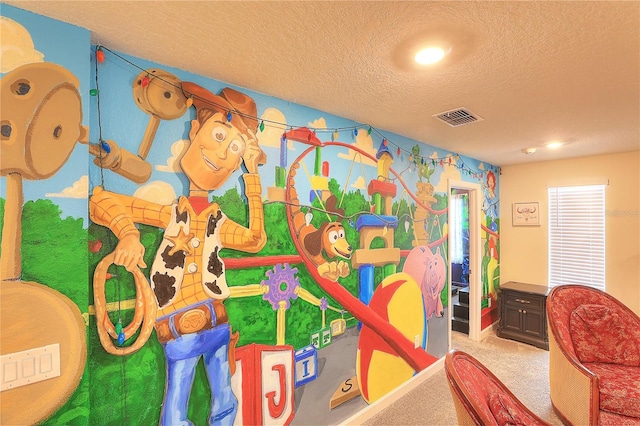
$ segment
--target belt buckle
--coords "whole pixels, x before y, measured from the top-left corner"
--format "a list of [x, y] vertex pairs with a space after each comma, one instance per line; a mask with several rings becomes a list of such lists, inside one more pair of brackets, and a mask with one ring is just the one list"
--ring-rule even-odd
[[181, 332], [185, 334], [192, 333], [202, 330], [206, 325], [208, 321], [207, 316], [203, 310], [198, 309], [194, 309], [184, 313], [179, 320], [179, 327]]

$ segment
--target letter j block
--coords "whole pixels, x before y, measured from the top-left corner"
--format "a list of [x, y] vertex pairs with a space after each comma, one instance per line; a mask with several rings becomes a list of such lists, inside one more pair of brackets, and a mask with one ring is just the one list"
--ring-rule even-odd
[[300, 349], [294, 353], [295, 373], [295, 387], [298, 387], [316, 379], [318, 376], [318, 366], [317, 349], [312, 345], [310, 345]]

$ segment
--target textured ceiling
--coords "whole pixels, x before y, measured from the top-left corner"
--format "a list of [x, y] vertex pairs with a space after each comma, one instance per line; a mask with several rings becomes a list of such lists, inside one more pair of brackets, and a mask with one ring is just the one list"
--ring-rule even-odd
[[[524, 1], [505, 2], [357, 1], [302, 1], [282, 2], [260, 1], [7, 1], [3, 2], [91, 30], [92, 41], [112, 49], [342, 116], [500, 166], [525, 162], [639, 150], [640, 143], [640, 2]], [[411, 63], [414, 50], [426, 40], [448, 43], [452, 51], [440, 64], [421, 68]], [[435, 119], [432, 115], [463, 106], [485, 120], [453, 128]], [[555, 152], [542, 147], [549, 140], [562, 140], [568, 144]], [[538, 147], [536, 154], [524, 155], [522, 148]]]

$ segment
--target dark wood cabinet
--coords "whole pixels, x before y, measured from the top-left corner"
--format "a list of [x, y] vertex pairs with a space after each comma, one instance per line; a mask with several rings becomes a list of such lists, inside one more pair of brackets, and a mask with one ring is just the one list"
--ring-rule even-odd
[[548, 337], [546, 313], [546, 298], [549, 291], [548, 287], [538, 285], [514, 282], [508, 282], [500, 286], [499, 308], [500, 318], [496, 334], [500, 337], [515, 340], [533, 345], [548, 351]]

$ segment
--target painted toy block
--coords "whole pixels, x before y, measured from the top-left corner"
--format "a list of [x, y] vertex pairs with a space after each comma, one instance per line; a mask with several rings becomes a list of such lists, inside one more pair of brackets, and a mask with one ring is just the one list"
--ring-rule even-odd
[[328, 178], [323, 176], [312, 176], [311, 179], [311, 185], [312, 189], [319, 190], [327, 190], [329, 189], [328, 184]]
[[273, 187], [267, 187], [267, 199], [270, 201], [279, 201], [284, 202], [286, 198], [285, 192], [285, 188]]
[[309, 198], [310, 202], [313, 202], [316, 198], [320, 197], [320, 200], [324, 202], [325, 201], [327, 200], [332, 193], [328, 190], [319, 190], [311, 189], [309, 194]]
[[330, 410], [361, 395], [360, 388], [356, 376], [354, 376], [342, 382], [331, 397], [329, 406]]
[[397, 226], [398, 218], [394, 216], [367, 215], [366, 215], [360, 215], [356, 221], [356, 230], [359, 231], [362, 227], [389, 228], [396, 228]]
[[330, 324], [331, 332], [331, 336], [337, 336], [343, 334], [346, 330], [346, 320], [343, 318], [339, 318], [339, 319], [332, 320]]
[[331, 344], [332, 339], [331, 332], [331, 327], [325, 327], [315, 332], [311, 336], [311, 345], [315, 346], [317, 350], [320, 349]]
[[287, 168], [283, 167], [276, 166], [275, 170], [276, 172], [276, 187], [280, 188], [284, 188], [285, 187], [286, 177], [286, 169]]
[[318, 331], [311, 334], [311, 345], [315, 347], [318, 349], [322, 347], [321, 344], [320, 331]]
[[368, 194], [371, 195], [377, 193], [384, 197], [396, 197], [397, 187], [394, 183], [377, 180], [371, 180], [367, 188]]
[[294, 353], [295, 371], [295, 387], [301, 386], [311, 381], [315, 380], [318, 376], [318, 365], [317, 350], [314, 345], [309, 345], [299, 350]]
[[258, 425], [289, 425], [294, 418], [294, 354], [293, 347], [288, 345], [276, 346], [261, 345], [256, 343], [236, 348], [236, 370], [231, 380], [232, 389], [238, 400], [238, 411], [233, 425], [245, 425], [249, 424]]

